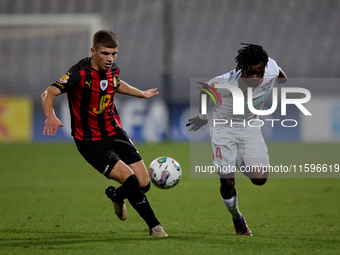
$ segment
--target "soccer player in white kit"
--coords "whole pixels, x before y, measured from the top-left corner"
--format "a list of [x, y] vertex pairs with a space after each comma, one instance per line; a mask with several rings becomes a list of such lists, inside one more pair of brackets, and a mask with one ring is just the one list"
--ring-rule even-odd
[[[238, 194], [235, 188], [235, 181], [234, 174], [235, 166], [248, 177], [249, 177], [253, 184], [261, 186], [266, 182], [268, 175], [264, 168], [269, 165], [269, 158], [267, 148], [261, 132], [261, 125], [256, 114], [252, 113], [248, 108], [247, 97], [248, 87], [252, 87], [252, 105], [257, 110], [261, 110], [263, 105], [270, 94], [275, 82], [284, 83], [287, 81], [287, 77], [273, 59], [269, 58], [265, 50], [260, 45], [246, 44], [242, 44], [245, 46], [238, 50], [237, 58], [235, 58], [237, 65], [236, 69], [222, 75], [216, 77], [202, 86], [206, 88], [214, 88], [221, 98], [223, 104], [216, 107], [214, 111], [210, 127], [211, 140], [213, 152], [213, 162], [215, 166], [225, 167], [223, 171], [219, 172], [220, 178], [220, 192], [222, 200], [231, 214], [237, 235], [247, 235], [251, 236], [252, 234], [243, 216], [238, 209]], [[221, 88], [220, 84], [228, 84], [240, 89], [244, 96], [244, 115], [233, 115], [233, 96], [230, 90], [226, 88]], [[194, 132], [208, 123], [207, 116], [200, 113], [194, 118], [190, 119], [187, 126], [193, 125], [189, 130]], [[201, 91], [200, 98], [201, 94], [206, 92]], [[217, 120], [221, 120], [219, 124]]]

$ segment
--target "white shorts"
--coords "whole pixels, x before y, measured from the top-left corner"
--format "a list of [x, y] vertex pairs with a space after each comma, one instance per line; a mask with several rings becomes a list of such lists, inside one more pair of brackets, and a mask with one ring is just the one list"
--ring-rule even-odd
[[244, 160], [246, 166], [259, 167], [264, 167], [269, 166], [269, 159], [267, 147], [262, 134], [260, 127], [252, 127], [248, 126], [244, 127], [231, 127], [224, 125], [219, 125], [214, 127], [210, 124], [210, 130], [213, 154], [213, 162], [215, 166], [225, 166], [222, 172], [217, 172], [220, 174], [228, 174], [236, 170], [235, 166], [237, 154]]

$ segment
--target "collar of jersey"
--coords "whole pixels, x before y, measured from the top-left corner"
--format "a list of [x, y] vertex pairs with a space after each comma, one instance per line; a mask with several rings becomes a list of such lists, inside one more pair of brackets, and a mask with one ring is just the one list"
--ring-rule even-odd
[[[241, 73], [242, 73], [242, 79], [247, 86], [249, 86], [249, 85], [246, 80], [244, 74], [243, 70]], [[264, 79], [264, 75], [261, 80], [257, 86], [255, 87], [259, 87], [262, 83]]]

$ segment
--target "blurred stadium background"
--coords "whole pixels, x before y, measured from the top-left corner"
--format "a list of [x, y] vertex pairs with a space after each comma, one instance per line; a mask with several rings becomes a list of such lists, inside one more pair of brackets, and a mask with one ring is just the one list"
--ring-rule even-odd
[[[259, 0], [255, 1], [211, 0], [207, 1], [195, 0], [111, 0], [94, 1], [90, 0], [56, 0], [52, 1], [34, 0], [0, 0], [0, 80], [0, 142], [21, 141], [25, 142], [46, 140], [42, 135], [44, 116], [40, 106], [40, 94], [80, 59], [90, 55], [91, 39], [94, 32], [100, 29], [109, 29], [117, 34], [120, 44], [118, 57], [116, 61], [121, 70], [121, 78], [131, 84], [142, 89], [158, 87], [161, 93], [158, 99], [145, 100], [124, 99], [120, 96], [117, 97], [117, 106], [123, 121], [123, 126], [135, 141], [189, 141], [189, 132], [185, 129], [185, 124], [190, 115], [189, 105], [190, 99], [190, 78], [207, 77], [211, 78], [235, 68], [234, 58], [242, 42], [261, 44], [271, 57], [275, 59], [290, 78], [314, 78], [308, 87], [312, 92], [312, 101], [310, 107], [315, 110], [313, 119], [288, 132], [272, 131], [265, 133], [267, 140], [322, 141], [331, 141], [338, 140], [340, 136], [340, 110], [339, 89], [336, 85], [340, 69], [339, 46], [340, 2], [336, 0], [313, 1], [301, 0], [287, 0], [283, 1]], [[64, 141], [70, 139], [68, 126], [69, 122], [65, 95], [56, 100], [56, 111], [66, 126], [50, 141]], [[313, 125], [313, 131], [307, 128]]]
[[[339, 163], [338, 148], [340, 137], [340, 57], [339, 48], [340, 0], [96, 0], [0, 0], [0, 226], [0, 254], [105, 254], [110, 252], [116, 254], [221, 254], [227, 252], [231, 254], [339, 254], [339, 225], [340, 179], [324, 175], [321, 179], [273, 178], [260, 188], [241, 178], [237, 179], [237, 188], [240, 193], [240, 208], [254, 234], [254, 238], [240, 238], [234, 234], [233, 226], [218, 193], [218, 180], [205, 178], [193, 178], [191, 153], [198, 149], [185, 125], [199, 107], [192, 105], [195, 110], [190, 111], [190, 100], [199, 92], [192, 80], [213, 77], [235, 68], [235, 57], [242, 42], [261, 44], [271, 57], [275, 59], [291, 79], [285, 86], [308, 88], [312, 92], [312, 98], [306, 107], [314, 115], [306, 119], [296, 107], [289, 108], [289, 116], [281, 117], [279, 111], [268, 118], [294, 118], [300, 123], [296, 128], [263, 128], [273, 166], [327, 163], [328, 167]], [[171, 237], [166, 240], [147, 240], [146, 226], [128, 204], [129, 220], [125, 223], [116, 220], [104, 194], [104, 180], [77, 152], [70, 136], [68, 108], [66, 94], [57, 98], [55, 110], [64, 125], [53, 138], [41, 136], [45, 119], [40, 104], [40, 94], [80, 59], [90, 55], [92, 33], [100, 29], [109, 29], [116, 33], [120, 43], [117, 63], [121, 70], [121, 78], [134, 86], [143, 89], [158, 87], [161, 93], [151, 100], [134, 99], [118, 95], [115, 99], [124, 127], [134, 142], [146, 143], [137, 146], [147, 166], [156, 156], [165, 155], [174, 157], [182, 166], [183, 176], [178, 188], [163, 192], [153, 187], [147, 197]], [[200, 139], [209, 140], [208, 128], [203, 128], [195, 134]], [[203, 150], [211, 162], [210, 153]], [[180, 144], [161, 141], [184, 142]]]

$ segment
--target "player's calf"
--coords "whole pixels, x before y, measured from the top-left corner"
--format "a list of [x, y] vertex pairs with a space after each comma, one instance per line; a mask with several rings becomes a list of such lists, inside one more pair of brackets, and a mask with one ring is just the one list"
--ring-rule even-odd
[[135, 175], [132, 175], [128, 178], [127, 178], [123, 185], [124, 189], [125, 187], [126, 196], [133, 207], [139, 214], [144, 220], [149, 227], [151, 229], [156, 226], [160, 224], [155, 215], [144, 193], [140, 187], [139, 181]]
[[229, 199], [236, 195], [235, 184], [235, 178], [229, 178], [221, 177], [220, 180], [220, 191], [221, 197], [225, 199]]

